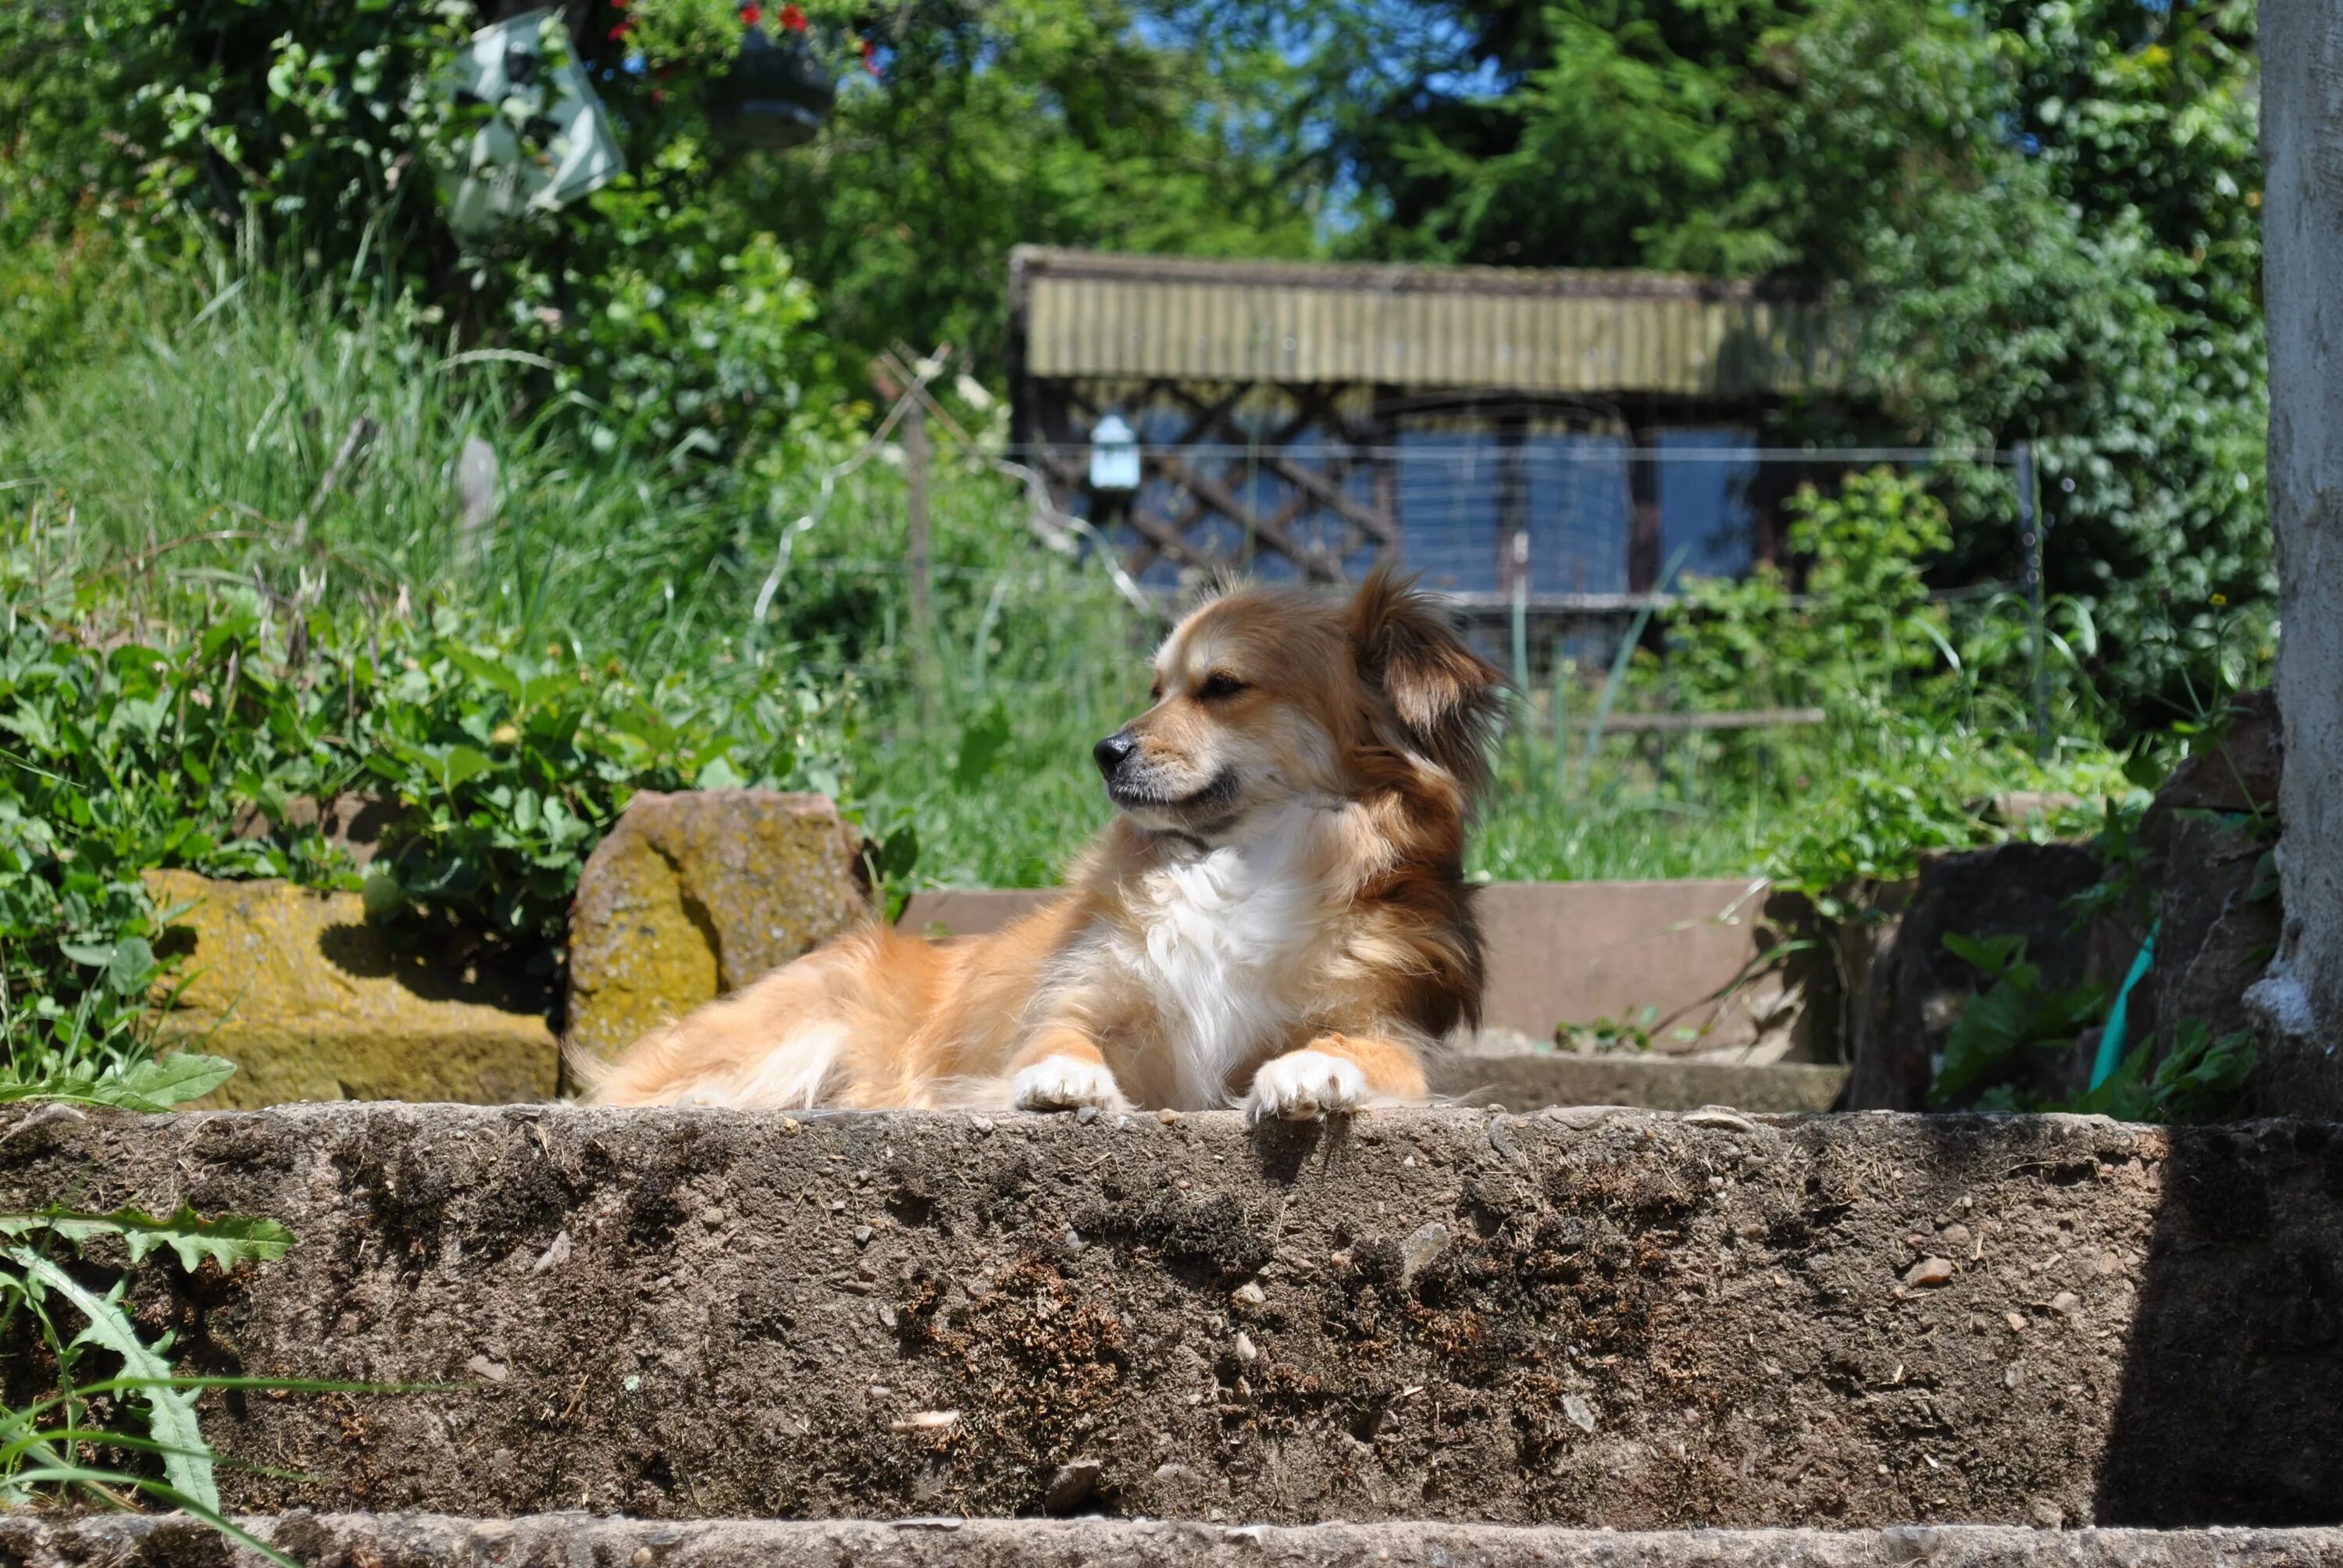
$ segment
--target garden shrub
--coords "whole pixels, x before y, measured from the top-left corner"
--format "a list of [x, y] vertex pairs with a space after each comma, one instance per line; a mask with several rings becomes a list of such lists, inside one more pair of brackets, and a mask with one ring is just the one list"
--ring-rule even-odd
[[569, 908], [584, 859], [637, 789], [750, 785], [841, 792], [855, 688], [813, 678], [779, 659], [717, 650], [691, 674], [639, 681], [620, 660], [588, 661], [573, 641], [531, 644], [457, 608], [367, 618], [285, 605], [252, 588], [226, 586], [183, 597], [167, 617], [42, 571], [33, 542], [19, 534], [0, 557], [12, 602], [0, 643], [0, 959], [12, 1077], [50, 1078], [89, 1060], [124, 1067], [142, 1058], [162, 921], [139, 877], [157, 866], [358, 889], [357, 873], [314, 829], [239, 839], [234, 831], [249, 807], [283, 825], [290, 799], [353, 791], [392, 796], [399, 809], [364, 884], [370, 913], [430, 912], [470, 941], [511, 951], [554, 990]]

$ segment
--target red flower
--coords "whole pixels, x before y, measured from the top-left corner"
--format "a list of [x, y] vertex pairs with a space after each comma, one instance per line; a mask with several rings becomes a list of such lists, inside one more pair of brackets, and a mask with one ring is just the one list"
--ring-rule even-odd
[[760, 6], [753, 4], [742, 7], [739, 13], [740, 21], [746, 25], [754, 27], [759, 25], [763, 17]]
[[630, 23], [627, 20], [623, 19], [609, 29], [608, 35], [611, 39], [620, 39], [627, 35], [630, 28]]
[[879, 65], [876, 60], [876, 46], [869, 38], [860, 40], [860, 52], [864, 65], [870, 75], [876, 76], [880, 74]]
[[786, 4], [779, 14], [781, 24], [788, 31], [801, 33], [808, 31], [808, 21], [801, 8], [797, 4]]

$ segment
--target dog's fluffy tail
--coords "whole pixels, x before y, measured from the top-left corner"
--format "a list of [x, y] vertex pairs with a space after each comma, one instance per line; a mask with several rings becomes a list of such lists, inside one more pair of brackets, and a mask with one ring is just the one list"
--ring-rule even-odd
[[860, 1099], [851, 1091], [877, 1061], [894, 1054], [918, 1025], [926, 986], [876, 983], [888, 970], [900, 980], [910, 942], [882, 927], [858, 933], [779, 969], [738, 992], [648, 1034], [613, 1060], [601, 1060], [572, 1050], [570, 1070], [586, 1087], [585, 1102], [600, 1105], [706, 1104], [763, 1109], [801, 1109]]

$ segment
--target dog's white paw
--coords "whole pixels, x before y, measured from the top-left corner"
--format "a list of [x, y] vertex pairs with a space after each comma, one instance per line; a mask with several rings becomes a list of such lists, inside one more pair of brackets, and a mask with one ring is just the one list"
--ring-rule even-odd
[[1011, 1099], [1018, 1109], [1035, 1111], [1060, 1111], [1094, 1105], [1102, 1111], [1118, 1111], [1130, 1108], [1111, 1070], [1103, 1064], [1065, 1055], [1051, 1055], [1019, 1071], [1012, 1081]]
[[1304, 1049], [1271, 1060], [1258, 1070], [1246, 1102], [1247, 1114], [1255, 1122], [1270, 1119], [1308, 1120], [1356, 1111], [1366, 1103], [1369, 1091], [1365, 1075], [1356, 1063], [1330, 1053]]

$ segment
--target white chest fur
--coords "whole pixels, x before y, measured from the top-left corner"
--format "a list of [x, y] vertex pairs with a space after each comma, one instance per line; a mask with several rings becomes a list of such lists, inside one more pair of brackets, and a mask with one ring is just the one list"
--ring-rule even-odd
[[1312, 852], [1322, 813], [1298, 808], [1262, 824], [1244, 840], [1167, 864], [1144, 874], [1128, 900], [1138, 930], [1109, 933], [1095, 957], [1111, 974], [1109, 983], [1170, 1052], [1183, 1103], [1199, 1109], [1223, 1103], [1230, 1072], [1266, 1049], [1282, 1049], [1317, 996], [1322, 949], [1330, 942], [1327, 892], [1312, 870], [1324, 858]]

